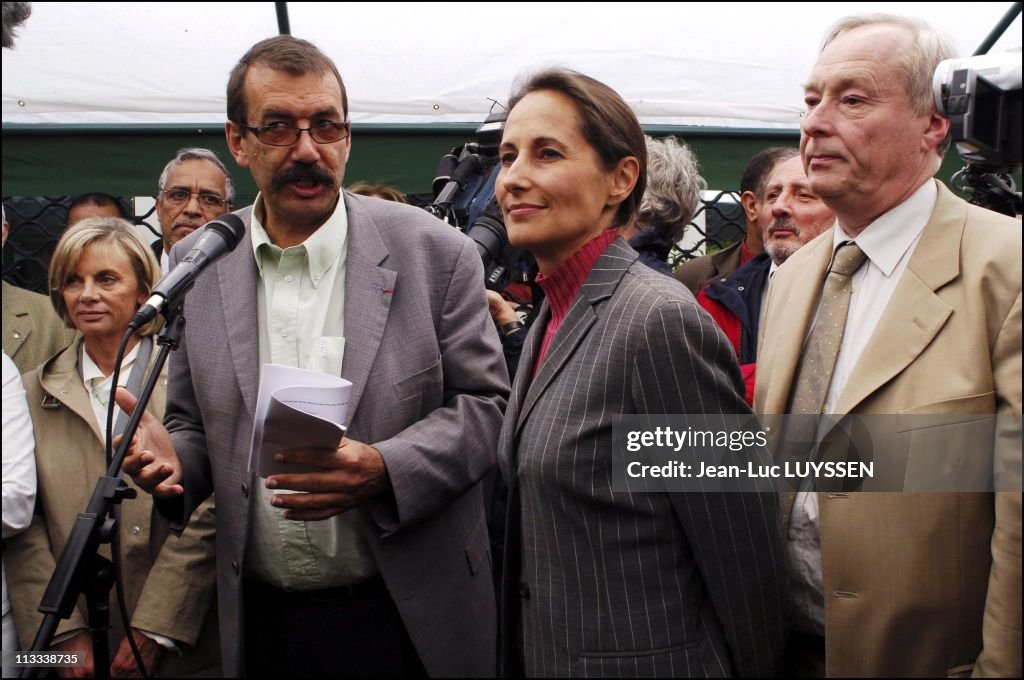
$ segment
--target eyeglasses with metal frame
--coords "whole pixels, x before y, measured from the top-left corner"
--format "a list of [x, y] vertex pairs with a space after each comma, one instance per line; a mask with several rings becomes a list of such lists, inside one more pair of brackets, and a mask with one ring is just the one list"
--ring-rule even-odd
[[204, 192], [193, 192], [185, 189], [177, 188], [163, 190], [161, 193], [165, 202], [176, 207], [183, 207], [190, 201], [192, 196], [196, 196], [200, 206], [217, 209], [223, 208], [227, 203], [226, 199], [215, 194]]
[[263, 126], [241, 125], [246, 129], [252, 132], [261, 142], [273, 146], [290, 146], [295, 144], [303, 132], [308, 132], [315, 143], [326, 144], [342, 141], [349, 136], [349, 123], [340, 123], [332, 121], [320, 121], [314, 125], [304, 128], [282, 123], [273, 123]]

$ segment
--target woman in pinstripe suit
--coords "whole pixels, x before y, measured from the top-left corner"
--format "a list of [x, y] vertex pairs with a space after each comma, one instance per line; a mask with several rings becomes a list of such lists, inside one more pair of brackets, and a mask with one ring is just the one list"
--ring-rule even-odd
[[612, 491], [612, 418], [621, 414], [747, 413], [741, 377], [729, 344], [683, 285], [644, 266], [617, 232], [634, 218], [645, 185], [646, 145], [636, 116], [614, 91], [589, 76], [554, 68], [531, 77], [512, 98], [500, 151], [502, 167], [496, 188], [512, 244], [530, 249], [539, 264], [546, 299], [527, 339], [503, 427], [499, 460], [511, 488], [502, 614], [502, 673], [535, 676], [761, 676], [774, 674], [783, 641], [783, 571], [773, 498], [740, 494], [625, 493]]

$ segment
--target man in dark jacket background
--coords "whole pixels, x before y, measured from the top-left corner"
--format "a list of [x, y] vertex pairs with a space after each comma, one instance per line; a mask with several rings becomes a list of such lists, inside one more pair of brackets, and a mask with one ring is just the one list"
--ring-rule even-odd
[[764, 224], [763, 238], [765, 252], [753, 258], [731, 275], [708, 284], [697, 296], [698, 302], [709, 312], [731, 341], [739, 359], [746, 383], [748, 404], [753, 402], [757, 342], [762, 306], [771, 274], [802, 246], [833, 226], [836, 214], [810, 189], [799, 155], [778, 163], [765, 185], [760, 202], [758, 223]]

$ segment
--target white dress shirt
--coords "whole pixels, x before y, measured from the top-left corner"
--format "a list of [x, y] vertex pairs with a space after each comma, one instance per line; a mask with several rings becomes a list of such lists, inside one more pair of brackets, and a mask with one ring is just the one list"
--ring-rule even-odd
[[[2, 356], [3, 406], [2, 437], [3, 446], [2, 465], [2, 518], [3, 522], [2, 535], [4, 540], [26, 529], [31, 521], [36, 497], [36, 475], [33, 428], [25, 392], [19, 370], [5, 352]], [[3, 677], [14, 677], [17, 672], [13, 665], [13, 657], [9, 657], [6, 652], [21, 649], [9, 600], [5, 572], [2, 576], [2, 648], [5, 652], [2, 665]]]

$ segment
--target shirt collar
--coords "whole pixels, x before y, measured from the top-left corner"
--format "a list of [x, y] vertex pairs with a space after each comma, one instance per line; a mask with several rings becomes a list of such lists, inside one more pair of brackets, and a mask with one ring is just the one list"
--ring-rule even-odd
[[[331, 268], [337, 262], [346, 242], [348, 223], [343, 193], [339, 198], [335, 210], [325, 223], [312, 234], [303, 243], [292, 247], [301, 249], [306, 252], [313, 289], [317, 288], [320, 282]], [[261, 219], [264, 214], [262, 194], [258, 194], [252, 211], [251, 234], [252, 245], [257, 268], [262, 279], [263, 273], [264, 258], [279, 259], [283, 250], [272, 243], [262, 224]]]
[[[89, 355], [85, 348], [84, 341], [81, 345], [81, 354], [80, 363], [82, 374], [83, 382], [87, 384], [97, 380], [102, 381], [107, 378]], [[140, 343], [136, 342], [135, 346], [122, 360], [119, 384], [123, 384], [127, 382], [128, 369], [133, 365], [138, 353]]]
[[[929, 179], [904, 201], [879, 217], [865, 228], [854, 240], [872, 263], [888, 277], [892, 274], [897, 265], [923, 231], [933, 212], [937, 196], [937, 187], [934, 180]], [[833, 253], [840, 244], [851, 239], [840, 226], [833, 233]]]

